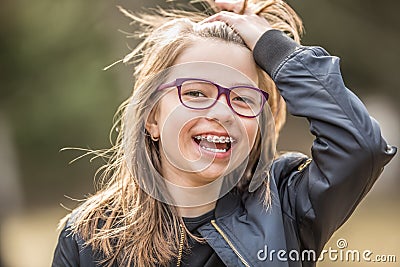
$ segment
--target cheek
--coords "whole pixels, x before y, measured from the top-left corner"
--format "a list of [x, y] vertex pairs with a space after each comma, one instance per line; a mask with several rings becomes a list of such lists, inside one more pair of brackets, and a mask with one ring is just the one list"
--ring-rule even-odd
[[185, 162], [188, 160], [191, 161], [198, 159], [188, 151], [187, 146], [191, 144], [192, 141], [190, 132], [192, 127], [197, 124], [198, 118], [197, 120], [198, 114], [194, 111], [183, 106], [178, 99], [172, 96], [163, 98], [159, 108], [159, 116], [158, 125], [160, 133], [160, 151], [163, 157], [167, 159], [171, 164], [182, 169], [189, 169]]
[[178, 103], [172, 99], [165, 98], [160, 105], [159, 113], [160, 115], [158, 123], [160, 132], [160, 147], [161, 159], [163, 168], [171, 168], [165, 166], [171, 166], [175, 169], [186, 172], [190, 172], [202, 170], [210, 163], [201, 161], [199, 157], [193, 149], [192, 138], [190, 132], [192, 127], [198, 123], [198, 115], [194, 112], [183, 106], [178, 99]]
[[158, 123], [161, 135], [165, 138], [172, 138], [177, 139], [179, 133], [188, 129], [192, 123], [191, 122], [194, 116], [187, 108], [182, 105], [177, 97], [164, 97], [160, 103], [159, 110], [159, 116]]
[[163, 132], [171, 123], [171, 121], [175, 121], [178, 122], [180, 118], [178, 115], [179, 115], [179, 110], [181, 109], [180, 105], [181, 106], [180, 102], [178, 98], [174, 92], [169, 92], [171, 93], [168, 93], [160, 99], [158, 106], [158, 113], [157, 122], [160, 129], [160, 132]]
[[258, 129], [258, 121], [255, 119], [250, 119], [242, 122], [243, 123], [245, 132], [249, 141], [250, 148], [252, 148], [254, 144], [257, 135]]

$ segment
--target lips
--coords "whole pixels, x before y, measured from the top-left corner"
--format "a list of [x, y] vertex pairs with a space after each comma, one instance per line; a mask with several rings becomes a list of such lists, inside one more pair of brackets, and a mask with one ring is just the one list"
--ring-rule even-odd
[[210, 134], [202, 134], [196, 135], [192, 137], [195, 142], [203, 149], [214, 153], [224, 153], [228, 152], [231, 148], [233, 143], [237, 141], [232, 137], [226, 134], [212, 134], [208, 133]]

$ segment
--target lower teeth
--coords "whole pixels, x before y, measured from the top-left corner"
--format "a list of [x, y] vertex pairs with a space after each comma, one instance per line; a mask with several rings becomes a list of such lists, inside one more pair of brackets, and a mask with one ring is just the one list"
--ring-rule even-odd
[[210, 147], [200, 146], [204, 149], [215, 153], [222, 153], [226, 152], [226, 149], [208, 148]]

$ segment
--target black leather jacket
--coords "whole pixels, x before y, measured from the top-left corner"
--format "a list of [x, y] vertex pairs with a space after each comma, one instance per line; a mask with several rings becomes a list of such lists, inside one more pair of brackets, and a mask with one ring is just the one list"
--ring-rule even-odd
[[[312, 147], [312, 162], [300, 153], [287, 153], [275, 160], [271, 168], [271, 183], [272, 205], [267, 211], [262, 202], [263, 187], [258, 188], [255, 192], [241, 195], [229, 193], [217, 202], [215, 214], [216, 219], [202, 226], [199, 231], [227, 266], [270, 266], [277, 267], [314, 266], [312, 250], [316, 259], [333, 232], [339, 228], [351, 214], [357, 205], [370, 189], [384, 167], [396, 153], [396, 148], [389, 146], [381, 136], [379, 127], [375, 120], [369, 116], [363, 104], [344, 84], [339, 70], [339, 58], [331, 56], [320, 47], [309, 47], [299, 46], [280, 31], [273, 30], [265, 33], [256, 44], [253, 55], [256, 61], [274, 80], [286, 102], [290, 114], [307, 118], [310, 123], [310, 131], [316, 137]], [[71, 235], [66, 227], [61, 233], [54, 257], [53, 266], [95, 266], [92, 249], [83, 246], [83, 240]], [[305, 257], [300, 256], [306, 251]]]

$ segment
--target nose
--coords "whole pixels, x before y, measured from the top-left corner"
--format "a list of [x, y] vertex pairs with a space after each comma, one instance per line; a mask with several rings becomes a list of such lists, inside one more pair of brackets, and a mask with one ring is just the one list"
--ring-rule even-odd
[[234, 113], [228, 104], [227, 97], [225, 94], [221, 94], [214, 105], [209, 109], [208, 108], [207, 116], [210, 118], [215, 119], [221, 122], [225, 123], [229, 123], [233, 121], [234, 119]]

